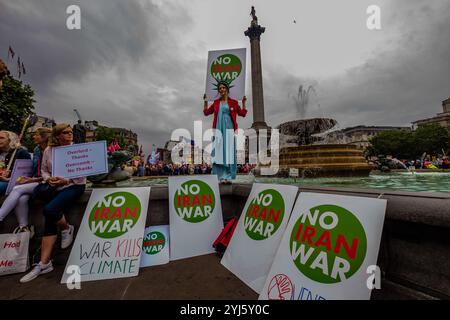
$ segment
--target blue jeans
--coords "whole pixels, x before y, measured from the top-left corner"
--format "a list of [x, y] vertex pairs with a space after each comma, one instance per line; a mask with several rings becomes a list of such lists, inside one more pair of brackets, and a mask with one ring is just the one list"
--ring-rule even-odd
[[63, 216], [62, 211], [72, 205], [74, 201], [81, 197], [85, 190], [85, 185], [73, 185], [58, 191], [46, 183], [45, 184], [41, 184], [36, 187], [33, 194], [33, 199], [38, 199], [46, 203], [43, 213], [45, 218], [44, 236], [48, 236], [57, 235], [57, 223]]
[[9, 182], [0, 181], [0, 196], [6, 195], [5, 194], [7, 189], [8, 183]]

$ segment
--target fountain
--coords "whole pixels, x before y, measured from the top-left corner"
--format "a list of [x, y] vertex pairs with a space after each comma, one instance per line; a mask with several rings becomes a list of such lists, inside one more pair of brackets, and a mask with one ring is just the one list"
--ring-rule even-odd
[[[368, 176], [372, 168], [367, 162], [363, 155], [363, 152], [354, 145], [344, 144], [330, 144], [326, 143], [326, 133], [337, 125], [337, 121], [330, 118], [314, 118], [290, 121], [281, 124], [276, 128], [280, 130], [280, 141], [279, 176], [288, 177], [291, 169], [298, 169], [299, 176], [303, 177], [356, 176]], [[299, 114], [304, 116], [310, 100], [309, 94], [316, 91], [311, 85], [305, 90], [301, 84], [295, 101]]]

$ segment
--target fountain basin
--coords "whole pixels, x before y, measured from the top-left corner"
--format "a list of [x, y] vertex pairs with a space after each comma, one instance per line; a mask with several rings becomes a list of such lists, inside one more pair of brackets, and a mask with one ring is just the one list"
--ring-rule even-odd
[[363, 155], [363, 152], [354, 145], [328, 144], [321, 145], [311, 145], [281, 148], [279, 162], [280, 167], [278, 176], [285, 177], [289, 177], [289, 170], [292, 168], [299, 170], [299, 176], [307, 178], [314, 177], [327, 177], [334, 176], [353, 177], [368, 176], [373, 168], [369, 165]]

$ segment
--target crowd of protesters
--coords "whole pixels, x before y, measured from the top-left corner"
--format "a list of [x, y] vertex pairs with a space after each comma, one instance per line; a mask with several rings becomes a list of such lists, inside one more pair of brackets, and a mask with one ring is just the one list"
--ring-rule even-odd
[[[156, 163], [152, 164], [149, 163], [145, 164], [144, 161], [140, 161], [138, 165], [134, 168], [134, 172], [133, 176], [143, 177], [144, 176], [170, 176], [187, 175], [191, 175], [212, 174], [212, 166], [206, 163], [200, 164], [183, 164], [165, 163], [161, 161], [157, 161]], [[237, 169], [238, 173], [244, 174], [249, 173], [254, 169], [255, 165], [251, 165], [247, 163], [245, 164], [238, 164]]]

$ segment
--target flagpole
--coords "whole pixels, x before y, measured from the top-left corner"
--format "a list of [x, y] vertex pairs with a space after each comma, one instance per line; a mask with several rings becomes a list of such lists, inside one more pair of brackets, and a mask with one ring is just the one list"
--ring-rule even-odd
[[[31, 115], [29, 115], [26, 119], [22, 128], [19, 138], [19, 145], [21, 141], [25, 130], [28, 123], [30, 119]], [[13, 153], [10, 159], [7, 167], [7, 171], [9, 171], [12, 165], [12, 163], [14, 159], [16, 153], [19, 146], [17, 146], [13, 152]]]

